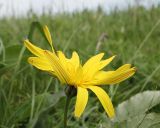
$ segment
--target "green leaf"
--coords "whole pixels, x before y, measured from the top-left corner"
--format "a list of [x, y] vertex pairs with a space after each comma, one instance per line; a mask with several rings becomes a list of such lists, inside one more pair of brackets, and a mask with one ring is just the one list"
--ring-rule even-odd
[[154, 113], [151, 113], [147, 114], [143, 114], [130, 118], [129, 117], [126, 121], [117, 123], [117, 124], [119, 127], [120, 128], [160, 128], [160, 114]]
[[143, 92], [136, 95], [130, 98], [129, 100], [125, 101], [118, 105], [118, 107], [116, 109], [116, 116], [115, 120], [119, 122], [121, 122], [133, 117], [143, 114], [153, 107], [160, 103], [160, 91], [145, 91], [147, 92]]
[[[160, 128], [160, 114], [155, 113], [152, 113], [148, 114], [144, 114], [137, 117], [135, 117], [130, 120], [128, 120], [128, 124], [130, 128], [135, 128], [135, 126], [140, 128]], [[136, 125], [137, 123], [137, 126]]]

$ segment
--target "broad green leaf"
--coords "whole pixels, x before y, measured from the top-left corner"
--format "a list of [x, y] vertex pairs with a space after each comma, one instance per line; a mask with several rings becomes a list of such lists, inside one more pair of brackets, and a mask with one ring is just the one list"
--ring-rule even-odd
[[130, 118], [143, 114], [156, 105], [160, 103], [160, 91], [145, 91], [147, 92], [143, 92], [136, 95], [130, 98], [129, 100], [125, 101], [118, 105], [118, 107], [116, 109], [116, 116], [115, 120], [117, 120], [119, 122], [124, 121]]
[[143, 114], [139, 116], [135, 117], [131, 119], [128, 119], [128, 122], [127, 120], [129, 128], [133, 128], [137, 127], [142, 128], [160, 128], [160, 114], [154, 113], [151, 113], [147, 114]]
[[143, 114], [136, 116], [130, 118], [129, 116], [128, 119], [125, 121], [117, 123], [117, 126], [120, 126], [116, 128], [160, 128], [160, 114], [154, 113], [150, 113], [148, 114]]

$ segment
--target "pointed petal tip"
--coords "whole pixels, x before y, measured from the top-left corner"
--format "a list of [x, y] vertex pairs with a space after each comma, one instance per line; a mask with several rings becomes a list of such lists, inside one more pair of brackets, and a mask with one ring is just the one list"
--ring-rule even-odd
[[49, 29], [47, 25], [45, 25], [44, 24], [43, 29], [46, 35], [47, 34], [48, 35], [49, 34], [50, 36], [50, 32]]
[[44, 28], [48, 28], [48, 26], [46, 25], [43, 26]]
[[135, 67], [131, 67], [131, 64], [130, 67], [128, 70], [136, 72], [137, 70], [137, 68]]
[[113, 55], [114, 59], [117, 55]]
[[78, 87], [77, 93], [77, 97], [75, 107], [75, 112], [74, 110], [75, 117], [78, 117], [79, 118], [82, 114], [84, 111], [88, 101], [88, 93], [87, 89], [80, 87]]
[[135, 71], [139, 70], [135, 67], [131, 68]]
[[110, 58], [113, 60], [117, 55], [114, 55]]
[[77, 52], [75, 51], [73, 51], [73, 54], [77, 54]]
[[103, 57], [105, 53], [101, 52], [103, 53], [99, 53], [92, 57], [98, 56], [96, 57], [102, 58], [103, 58]]
[[103, 57], [105, 53], [101, 52], [103, 53], [98, 54]]
[[48, 25], [44, 25], [43, 28], [44, 33], [48, 41], [51, 46], [52, 48], [53, 46], [52, 41], [51, 34], [48, 27], [46, 26]]
[[94, 92], [100, 101], [102, 105], [109, 117], [109, 118], [113, 118], [115, 114], [114, 108], [111, 100], [106, 92], [101, 88], [97, 86], [89, 86], [88, 88]]
[[136, 67], [132, 67], [131, 69], [134, 73], [134, 75], [137, 70], [137, 68]]
[[43, 28], [44, 31], [49, 30], [47, 25], [44, 25]]

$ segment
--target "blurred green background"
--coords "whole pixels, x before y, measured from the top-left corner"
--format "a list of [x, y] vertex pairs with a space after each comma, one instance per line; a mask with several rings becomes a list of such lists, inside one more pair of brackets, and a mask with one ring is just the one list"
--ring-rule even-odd
[[[134, 95], [142, 92], [146, 90], [160, 90], [160, 10], [159, 6], [148, 9], [141, 7], [133, 7], [123, 11], [114, 10], [109, 14], [105, 14], [100, 7], [96, 12], [85, 10], [82, 12], [78, 12], [71, 14], [61, 14], [57, 15], [45, 14], [38, 16], [33, 13], [30, 16], [18, 18], [12, 17], [0, 19], [0, 128], [23, 128], [27, 127], [34, 128], [61, 128], [63, 125], [63, 110], [65, 102], [65, 99], [63, 91], [65, 87], [61, 86], [59, 82], [48, 74], [41, 71], [33, 67], [27, 63], [27, 58], [32, 55], [24, 48], [23, 40], [27, 38], [30, 28], [32, 22], [39, 21], [42, 25], [46, 25], [49, 27], [56, 49], [61, 50], [70, 58], [72, 51], [76, 51], [78, 52], [83, 63], [90, 57], [97, 53], [104, 52], [106, 58], [113, 55], [117, 55], [116, 59], [108, 66], [107, 65], [106, 70], [113, 70], [125, 63], [130, 63], [137, 68], [136, 74], [131, 78], [115, 86], [104, 86], [104, 88], [111, 98], [115, 107], [122, 102], [128, 99]], [[123, 127], [121, 128], [127, 127], [124, 122], [120, 124], [114, 123], [108, 119], [100, 103], [94, 94], [90, 93], [89, 101], [83, 115], [80, 119], [76, 119], [73, 114], [75, 102], [75, 97], [72, 101], [69, 112], [69, 127], [74, 128], [102, 128], [111, 127], [115, 128]], [[36, 29], [33, 35], [33, 43], [42, 48], [50, 49], [49, 45], [42, 36], [40, 32]], [[159, 102], [151, 109], [148, 112], [160, 113], [160, 108]], [[141, 124], [134, 127], [142, 127]], [[160, 115], [155, 117], [159, 119]], [[136, 105], [139, 107], [140, 103]]]

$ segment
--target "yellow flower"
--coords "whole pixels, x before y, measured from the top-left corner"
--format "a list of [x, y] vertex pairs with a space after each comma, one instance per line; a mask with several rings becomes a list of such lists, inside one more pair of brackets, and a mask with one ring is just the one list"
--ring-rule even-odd
[[33, 53], [36, 57], [30, 57], [28, 58], [28, 62], [37, 68], [41, 70], [46, 71], [55, 76], [64, 84], [75, 87], [77, 90], [77, 95], [75, 109], [74, 113], [76, 117], [80, 117], [85, 108], [88, 101], [88, 90], [89, 90], [93, 91], [100, 101], [105, 110], [110, 118], [114, 117], [115, 114], [113, 106], [111, 101], [108, 95], [101, 87], [103, 85], [116, 84], [130, 77], [135, 73], [136, 69], [129, 64], [126, 64], [114, 71], [107, 71], [101, 70], [106, 66], [113, 60], [115, 56], [113, 56], [108, 59], [102, 60], [104, 53], [101, 53], [92, 57], [83, 65], [81, 63], [78, 54], [74, 51], [71, 58], [67, 58], [63, 53], [62, 51], [54, 51], [54, 50], [50, 33], [46, 25], [44, 28], [44, 32], [49, 43], [51, 45], [52, 51], [44, 50], [38, 47], [37, 47], [27, 40], [24, 41], [25, 45], [28, 49], [29, 51]]

